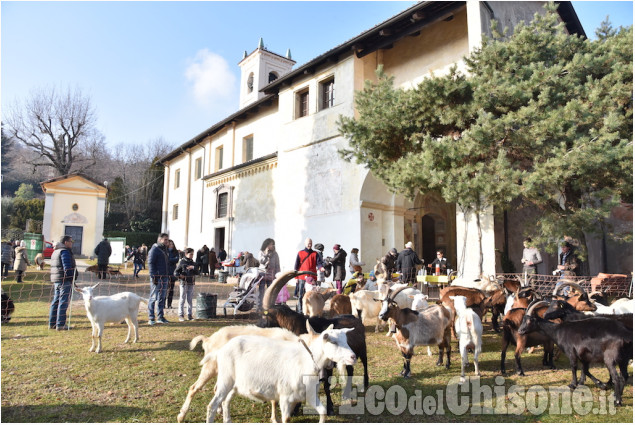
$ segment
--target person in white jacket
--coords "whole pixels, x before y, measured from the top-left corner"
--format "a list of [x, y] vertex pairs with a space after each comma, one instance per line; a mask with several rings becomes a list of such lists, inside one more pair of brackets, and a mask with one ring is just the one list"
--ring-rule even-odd
[[359, 251], [359, 249], [357, 248], [353, 248], [350, 253], [349, 268], [350, 273], [353, 274], [357, 271], [361, 272], [362, 271], [361, 266], [365, 266], [365, 262], [359, 261], [358, 255]]

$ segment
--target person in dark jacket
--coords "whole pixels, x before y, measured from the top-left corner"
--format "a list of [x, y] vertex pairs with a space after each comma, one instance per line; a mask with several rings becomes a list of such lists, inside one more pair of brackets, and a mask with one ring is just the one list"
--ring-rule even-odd
[[391, 280], [393, 272], [394, 273], [398, 271], [395, 265], [398, 254], [396, 248], [392, 248], [385, 256], [380, 259], [380, 261], [383, 265], [388, 274], [387, 279]]
[[10, 242], [6, 241], [2, 241], [1, 258], [2, 269], [1, 272], [2, 277], [8, 277], [8, 272], [11, 266], [14, 261], [14, 250]]
[[227, 252], [223, 249], [225, 248], [220, 248], [220, 250], [217, 257], [218, 257], [219, 262], [224, 262], [227, 258]]
[[177, 279], [174, 274], [178, 261], [179, 263], [180, 257], [179, 252], [175, 245], [174, 241], [170, 239], [168, 243], [169, 271], [169, 279], [167, 295], [166, 299], [165, 308], [172, 308], [172, 304], [174, 292], [175, 283]]
[[199, 272], [201, 276], [209, 275], [209, 249], [207, 245], [203, 245], [203, 247], [198, 250], [196, 257], [196, 263], [199, 268]]
[[[169, 323], [164, 316], [164, 306], [169, 279], [169, 275], [170, 263], [168, 249], [169, 236], [165, 233], [161, 233], [158, 238], [156, 243], [153, 245], [148, 253], [148, 264], [150, 277], [151, 281], [150, 296], [148, 304], [148, 312], [149, 320], [148, 324], [152, 326], [156, 323]], [[157, 319], [155, 323], [155, 304], [157, 309], [156, 314]]]
[[50, 279], [54, 286], [54, 294], [49, 313], [49, 328], [60, 331], [69, 329], [66, 323], [66, 314], [72, 289], [74, 278], [76, 274], [76, 264], [72, 249], [73, 240], [71, 236], [65, 235], [61, 239], [59, 243], [51, 256], [51, 266]]
[[143, 260], [142, 255], [140, 251], [137, 247], [133, 246], [131, 250], [131, 252], [128, 256], [126, 260], [129, 261], [132, 257], [133, 261], [134, 273], [134, 277], [137, 278], [139, 277], [138, 274], [143, 267]]
[[212, 248], [209, 252], [209, 275], [210, 279], [213, 279], [215, 275], [215, 272], [218, 261], [214, 248]]
[[396, 267], [402, 274], [403, 282], [408, 284], [416, 282], [416, 266], [422, 264], [422, 262], [419, 258], [416, 253], [412, 248], [413, 244], [409, 242], [405, 245], [405, 249], [399, 253], [396, 263]]
[[334, 255], [330, 262], [333, 267], [333, 280], [336, 284], [337, 294], [342, 294], [343, 289], [342, 282], [346, 276], [346, 260], [347, 254], [345, 250], [344, 251], [338, 243], [333, 246]]
[[194, 253], [194, 249], [190, 248], [186, 248], [184, 257], [179, 262], [174, 272], [174, 276], [178, 277], [180, 285], [180, 294], [178, 311], [179, 321], [185, 321], [185, 304], [187, 301], [188, 313], [187, 320], [193, 320], [193, 306], [192, 299], [195, 281], [195, 277], [198, 273], [196, 264], [193, 259]]
[[97, 257], [98, 273], [98, 279], [106, 279], [108, 276], [108, 272], [109, 258], [112, 253], [112, 249], [110, 244], [107, 238], [104, 238], [95, 248], [94, 252]]

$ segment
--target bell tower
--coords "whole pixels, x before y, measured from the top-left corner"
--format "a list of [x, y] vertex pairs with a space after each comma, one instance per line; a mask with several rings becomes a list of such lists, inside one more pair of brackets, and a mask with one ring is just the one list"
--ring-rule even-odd
[[265, 96], [260, 90], [267, 85], [276, 79], [290, 72], [293, 66], [296, 62], [291, 59], [291, 53], [289, 49], [284, 57], [268, 50], [264, 45], [263, 39], [260, 38], [257, 48], [248, 55], [246, 50], [243, 55], [243, 59], [238, 64], [241, 68], [240, 91], [240, 99], [239, 108], [242, 109], [252, 103]]

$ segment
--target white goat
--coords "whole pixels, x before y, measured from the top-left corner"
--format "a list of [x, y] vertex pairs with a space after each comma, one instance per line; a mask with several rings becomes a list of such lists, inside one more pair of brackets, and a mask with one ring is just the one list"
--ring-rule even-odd
[[591, 316], [601, 314], [620, 314], [635, 313], [635, 302], [633, 299], [625, 298], [620, 298], [622, 299], [615, 300], [610, 306], [606, 306], [598, 302], [594, 302], [595, 306], [597, 307], [597, 311], [585, 311], [584, 313]]
[[[205, 353], [203, 358], [199, 363], [202, 367], [198, 379], [190, 388], [184, 403], [177, 417], [177, 422], [183, 422], [190, 406], [193, 396], [205, 386], [208, 381], [217, 375], [217, 364], [216, 359], [211, 355], [221, 348], [229, 341], [237, 336], [246, 335], [256, 335], [274, 339], [289, 341], [298, 341], [300, 337], [286, 329], [280, 328], [261, 328], [253, 325], [223, 327], [209, 337], [201, 335], [194, 337], [190, 343], [190, 350], [194, 350], [200, 341]], [[275, 420], [275, 402], [272, 402], [272, 420]]]
[[410, 308], [415, 311], [422, 311], [428, 308], [429, 306], [428, 301], [427, 303], [428, 295], [422, 294], [416, 294], [414, 295], [409, 295], [409, 297], [412, 301], [412, 304]]
[[482, 333], [483, 329], [481, 321], [477, 314], [470, 308], [466, 307], [466, 296], [450, 296], [454, 303], [456, 314], [455, 327], [455, 331], [459, 341], [459, 348], [461, 355], [461, 382], [465, 381], [465, 368], [468, 364], [468, 348], [474, 349], [474, 355], [475, 375], [479, 376], [479, 371], [478, 358], [481, 352], [482, 342]]
[[365, 325], [369, 324], [369, 320], [376, 320], [375, 332], [378, 332], [380, 324], [380, 319], [377, 317], [381, 309], [381, 301], [379, 301], [380, 295], [378, 291], [360, 290], [349, 295], [353, 312], [354, 313], [358, 313], [363, 324]]
[[[427, 300], [429, 295], [421, 294], [416, 294], [407, 296], [412, 299], [412, 303], [411, 310], [421, 312], [429, 307]], [[431, 351], [430, 346], [427, 346], [427, 353], [429, 357], [433, 355]]]
[[390, 289], [394, 293], [401, 288], [406, 288], [398, 292], [393, 301], [401, 308], [410, 308], [412, 304], [411, 298], [409, 298], [410, 295], [414, 295], [421, 294], [421, 291], [413, 287], [410, 287], [406, 284], [399, 283], [391, 286], [388, 282], [380, 282], [378, 285], [378, 290], [380, 294], [380, 298], [381, 300], [385, 299]]
[[222, 402], [223, 422], [230, 422], [229, 405], [232, 396], [236, 392], [255, 401], [278, 401], [280, 405], [282, 421], [286, 423], [296, 403], [307, 399], [320, 415], [320, 422], [324, 422], [326, 415], [326, 409], [315, 393], [307, 395], [307, 390], [318, 390], [318, 373], [331, 361], [353, 366], [357, 358], [348, 345], [345, 334], [353, 328], [334, 330], [332, 325], [320, 334], [316, 333], [307, 322], [307, 329], [311, 338], [310, 344], [276, 340], [259, 336], [237, 336], [209, 356], [215, 358], [218, 365], [218, 376], [215, 389], [215, 394], [207, 408], [207, 422], [213, 422], [218, 408]]
[[[132, 331], [134, 330], [134, 338], [133, 343], [138, 342], [138, 314], [140, 302], [148, 303], [148, 300], [143, 298], [132, 292], [123, 292], [108, 296], [93, 296], [93, 291], [100, 283], [93, 286], [81, 288], [75, 285], [75, 290], [81, 293], [83, 297], [88, 318], [92, 326], [92, 335], [91, 333], [92, 344], [89, 351], [101, 352], [101, 342], [105, 323], [118, 323], [125, 320], [128, 325], [128, 334], [124, 343], [128, 343], [130, 339]], [[97, 339], [97, 345], [95, 350], [95, 342]]]

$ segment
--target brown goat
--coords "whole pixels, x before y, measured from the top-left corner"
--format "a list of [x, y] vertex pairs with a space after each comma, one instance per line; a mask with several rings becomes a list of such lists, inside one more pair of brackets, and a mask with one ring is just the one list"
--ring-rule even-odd
[[310, 317], [320, 316], [323, 314], [324, 308], [326, 301], [333, 297], [337, 293], [335, 289], [328, 289], [324, 290], [316, 289], [305, 293], [302, 302], [303, 311]]
[[[503, 317], [503, 328], [501, 354], [501, 373], [506, 374], [505, 363], [506, 351], [510, 343], [515, 343], [516, 347], [515, 352], [516, 370], [519, 375], [524, 376], [524, 372], [521, 363], [521, 355], [525, 348], [543, 345], [544, 349], [543, 365], [552, 367], [550, 369], [556, 369], [553, 360], [553, 355], [554, 345], [552, 340], [536, 331], [526, 335], [519, 335], [518, 330], [526, 312], [526, 308], [513, 308]], [[547, 310], [547, 305], [535, 308], [535, 312], [542, 318]], [[522, 300], [528, 298], [519, 298]]]
[[[449, 297], [458, 295], [466, 297], [466, 306], [474, 311], [479, 317], [482, 320], [485, 309], [484, 302], [486, 297], [484, 293], [478, 289], [459, 286], [448, 286], [440, 291], [440, 302], [449, 309], [451, 313], [451, 323], [453, 324], [456, 316], [456, 313], [453, 300]], [[451, 329], [452, 335], [457, 338], [454, 327], [452, 324]]]
[[352, 307], [350, 299], [348, 296], [341, 294], [337, 294], [331, 299], [330, 304], [330, 313], [331, 317], [337, 315], [348, 314], [352, 314]]

